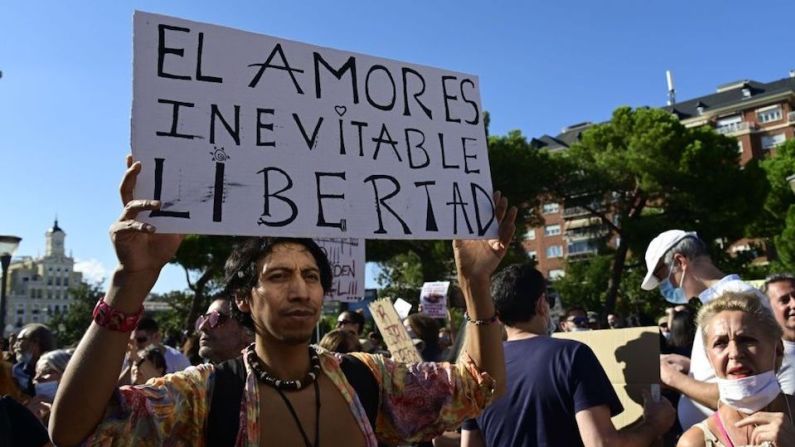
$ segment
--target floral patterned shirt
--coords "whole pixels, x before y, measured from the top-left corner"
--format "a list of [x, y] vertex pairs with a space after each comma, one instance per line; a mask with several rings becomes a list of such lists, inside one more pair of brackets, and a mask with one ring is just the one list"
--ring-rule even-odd
[[[340, 367], [341, 356], [318, 348], [322, 369], [341, 392], [364, 435], [367, 446], [376, 447], [379, 441], [390, 444], [431, 439], [445, 430], [457, 427], [463, 420], [477, 416], [490, 401], [494, 388], [494, 381], [488, 374], [479, 372], [472, 361], [464, 354], [457, 364], [436, 363], [402, 364], [381, 356], [359, 353], [354, 354], [373, 374], [380, 389], [380, 404], [374, 429], [370, 423], [363, 407]], [[112, 446], [205, 446], [205, 424], [209, 411], [215, 370], [213, 365], [201, 365], [151, 380], [144, 385], [120, 387], [104, 418], [83, 445]], [[246, 380], [236, 447], [252, 447], [265, 445], [260, 438], [260, 399], [256, 378], [246, 362]]]

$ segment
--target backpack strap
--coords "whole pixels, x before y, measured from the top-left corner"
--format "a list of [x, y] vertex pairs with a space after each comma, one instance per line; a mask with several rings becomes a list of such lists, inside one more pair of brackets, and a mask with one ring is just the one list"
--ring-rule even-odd
[[208, 446], [235, 446], [240, 424], [240, 410], [244, 389], [246, 372], [242, 356], [218, 364], [215, 368], [214, 380], [209, 414], [207, 419], [206, 436]]
[[340, 366], [347, 380], [353, 388], [357, 395], [366, 413], [372, 428], [375, 432], [377, 415], [380, 402], [380, 388], [372, 373], [363, 362], [351, 355], [345, 353], [342, 358]]

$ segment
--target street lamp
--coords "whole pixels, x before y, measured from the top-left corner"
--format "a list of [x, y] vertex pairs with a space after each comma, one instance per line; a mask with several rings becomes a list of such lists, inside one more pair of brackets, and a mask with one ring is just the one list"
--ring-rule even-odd
[[2, 275], [0, 279], [0, 328], [3, 332], [3, 337], [5, 334], [5, 327], [7, 300], [6, 296], [7, 282], [7, 273], [13, 253], [16, 251], [21, 240], [21, 238], [16, 236], [6, 236], [0, 235], [0, 263], [2, 266]]

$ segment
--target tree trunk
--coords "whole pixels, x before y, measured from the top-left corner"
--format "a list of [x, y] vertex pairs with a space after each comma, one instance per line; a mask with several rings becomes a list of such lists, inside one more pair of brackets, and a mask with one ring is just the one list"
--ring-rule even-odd
[[618, 293], [625, 265], [628, 248], [628, 243], [626, 242], [624, 237], [619, 236], [619, 243], [611, 264], [611, 275], [608, 284], [607, 296], [605, 301], [604, 316], [614, 311]]

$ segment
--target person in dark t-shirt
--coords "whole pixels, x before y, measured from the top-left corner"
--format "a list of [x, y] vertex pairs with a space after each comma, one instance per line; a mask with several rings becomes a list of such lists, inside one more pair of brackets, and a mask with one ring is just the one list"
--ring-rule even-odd
[[656, 402], [646, 399], [643, 421], [630, 429], [616, 430], [610, 418], [624, 410], [603, 369], [590, 348], [580, 342], [546, 337], [547, 331], [551, 324], [550, 307], [554, 304], [546, 292], [546, 283], [542, 274], [528, 264], [514, 264], [504, 269], [493, 278], [491, 290], [497, 312], [506, 329], [508, 337], [504, 345], [507, 374], [507, 393], [491, 404], [478, 418], [466, 421], [463, 426], [461, 446], [647, 446], [668, 429], [674, 421], [674, 410], [666, 399]]

